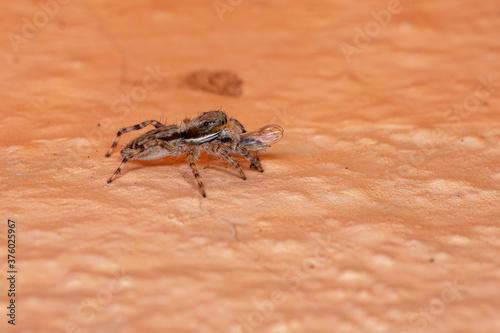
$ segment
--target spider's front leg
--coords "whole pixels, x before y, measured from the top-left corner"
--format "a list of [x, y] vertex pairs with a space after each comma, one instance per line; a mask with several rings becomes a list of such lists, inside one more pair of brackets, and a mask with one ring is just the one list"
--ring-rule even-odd
[[264, 172], [263, 168], [260, 162], [260, 160], [256, 152], [254, 152], [250, 151], [238, 143], [233, 142], [225, 144], [221, 144], [221, 146], [225, 148], [226, 151], [235, 153], [241, 155], [251, 163], [250, 166], [251, 169], [256, 170], [260, 172]]
[[107, 153], [106, 153], [105, 157], [109, 157], [116, 146], [117, 146], [120, 136], [125, 133], [132, 131], [141, 129], [151, 124], [152, 125], [156, 128], [161, 128], [166, 126], [157, 121], [153, 120], [149, 120], [133, 126], [123, 128], [118, 131], [115, 139], [111, 147]]
[[196, 179], [201, 193], [203, 197], [206, 197], [206, 194], [203, 182], [201, 180], [195, 161], [195, 155], [193, 150], [192, 150], [187, 153], [187, 159], [189, 164]]
[[220, 156], [222, 157], [237, 169], [239, 173], [243, 180], [247, 179], [242, 168], [241, 167], [238, 161], [230, 154], [230, 150], [229, 150], [223, 145], [216, 145], [209, 148], [209, 150], [215, 155]]
[[264, 172], [264, 171], [259, 158], [256, 152], [252, 152], [243, 147], [239, 145], [238, 144], [235, 148], [236, 151], [251, 163], [250, 166], [251, 169], [256, 170], [260, 172]]

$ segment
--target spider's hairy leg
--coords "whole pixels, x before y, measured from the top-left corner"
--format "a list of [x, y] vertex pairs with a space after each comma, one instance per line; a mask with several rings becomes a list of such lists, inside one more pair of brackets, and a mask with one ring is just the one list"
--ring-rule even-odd
[[243, 147], [238, 145], [239, 146], [235, 147], [239, 154], [240, 154], [251, 163], [250, 166], [251, 169], [256, 170], [260, 172], [264, 172], [264, 171], [259, 158], [256, 152], [252, 152]]
[[238, 161], [230, 154], [229, 150], [228, 150], [221, 146], [216, 146], [209, 149], [216, 155], [221, 156], [237, 169], [239, 173], [243, 180], [247, 179], [245, 174]]
[[132, 154], [129, 156], [124, 157], [124, 158], [119, 166], [113, 175], [109, 178], [108, 183], [111, 183], [116, 177], [118, 175], [122, 172], [121, 171], [129, 159], [130, 160], [134, 158], [134, 157]]
[[203, 197], [206, 197], [206, 194], [203, 182], [201, 180], [195, 161], [195, 156], [193, 151], [189, 151], [187, 154], [187, 159], [189, 164], [196, 179], [201, 193]]
[[171, 143], [156, 139], [157, 140], [152, 140], [145, 144], [141, 147], [137, 148], [131, 148], [127, 147], [122, 150], [122, 154], [124, 158], [116, 171], [110, 178], [107, 183], [110, 183], [120, 174], [122, 169], [129, 160], [138, 159], [150, 159], [150, 157], [157, 152], [152, 149], [155, 147], [160, 147], [168, 151], [172, 155], [177, 156], [179, 151], [176, 146], [172, 145]]
[[251, 163], [250, 168], [254, 170], [258, 171], [262, 173], [264, 172], [262, 165], [261, 165], [259, 157], [255, 154], [255, 161]]
[[141, 129], [151, 124], [152, 125], [156, 128], [161, 128], [166, 126], [159, 122], [154, 120], [149, 120], [133, 126], [123, 128], [118, 131], [115, 139], [111, 147], [107, 153], [106, 153], [105, 157], [109, 157], [114, 149], [117, 145], [120, 137], [123, 133], [127, 133], [127, 132]]
[[241, 155], [251, 163], [250, 166], [251, 169], [256, 170], [260, 172], [264, 172], [264, 171], [259, 158], [257, 152], [254, 152], [250, 151], [241, 145], [236, 143], [230, 143], [224, 146], [227, 150], [228, 150]]

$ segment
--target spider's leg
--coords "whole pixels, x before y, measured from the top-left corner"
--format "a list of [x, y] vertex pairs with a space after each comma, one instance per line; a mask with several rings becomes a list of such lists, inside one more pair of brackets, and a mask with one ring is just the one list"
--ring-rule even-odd
[[220, 146], [216, 146], [211, 149], [216, 155], [220, 155], [221, 156], [237, 169], [239, 173], [243, 180], [247, 180], [243, 170], [239, 164], [239, 163], [231, 154], [230, 156], [229, 150], [226, 149]]
[[113, 175], [109, 178], [108, 183], [110, 183], [115, 179], [118, 174], [120, 174], [122, 169], [128, 160], [128, 159], [126, 156], [122, 161], [118, 168]]
[[110, 178], [107, 183], [111, 183], [121, 171], [125, 165], [129, 160], [136, 159], [143, 159], [152, 151], [151, 148], [159, 146], [164, 149], [168, 151], [175, 156], [179, 154], [177, 147], [170, 143], [162, 140], [156, 139], [157, 140], [152, 140], [140, 148], [134, 149], [125, 148], [121, 153], [124, 154], [124, 158], [116, 171]]
[[189, 164], [196, 179], [201, 193], [203, 197], [206, 197], [206, 194], [203, 182], [201, 180], [195, 161], [195, 157], [193, 151], [189, 151], [187, 154], [187, 159]]
[[121, 163], [113, 175], [109, 178], [108, 183], [110, 183], [115, 179], [117, 175], [121, 173], [121, 171], [127, 162], [128, 161], [135, 158], [135, 156], [141, 152], [143, 150], [137, 151], [139, 152], [128, 154], [130, 155], [125, 156]]
[[157, 121], [153, 120], [148, 120], [150, 121], [145, 121], [139, 124], [132, 126], [123, 128], [118, 131], [115, 139], [111, 147], [105, 156], [108, 157], [110, 156], [113, 150], [117, 145], [120, 137], [123, 133], [126, 133], [130, 131], [137, 130], [141, 129], [151, 124], [152, 125], [156, 128], [161, 128], [166, 126]]
[[252, 152], [243, 147], [239, 145], [234, 148], [234, 150], [235, 150], [251, 163], [250, 166], [251, 169], [256, 170], [260, 172], [264, 172], [263, 168], [260, 162], [260, 160], [256, 152]]

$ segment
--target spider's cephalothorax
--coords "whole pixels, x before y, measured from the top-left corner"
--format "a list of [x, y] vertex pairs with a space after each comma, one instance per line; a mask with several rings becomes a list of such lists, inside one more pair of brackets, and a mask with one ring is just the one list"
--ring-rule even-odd
[[120, 172], [127, 161], [135, 159], [142, 160], [149, 160], [162, 158], [168, 156], [178, 156], [187, 153], [187, 159], [198, 183], [201, 193], [205, 198], [206, 194], [195, 161], [199, 154], [204, 151], [210, 154], [226, 160], [236, 168], [242, 178], [246, 179], [244, 172], [233, 154], [241, 155], [250, 162], [250, 168], [263, 172], [257, 152], [263, 151], [281, 139], [283, 135], [283, 129], [277, 125], [268, 125], [251, 132], [246, 132], [243, 126], [235, 119], [228, 119], [225, 113], [221, 111], [210, 111], [203, 114], [191, 120], [186, 118], [180, 125], [172, 125], [166, 126], [154, 120], [146, 121], [140, 124], [120, 129], [112, 146], [105, 157], [110, 157], [113, 150], [117, 145], [119, 138], [123, 133], [143, 128], [148, 125], [152, 125], [156, 128], [145, 133], [130, 142], [122, 149], [121, 154], [124, 158], [117, 170], [107, 182], [111, 183]]
[[220, 111], [204, 112], [202, 115], [192, 120], [188, 121], [185, 127], [182, 131], [183, 142], [189, 144], [198, 145], [217, 139], [221, 134], [227, 123], [227, 117], [224, 112]]

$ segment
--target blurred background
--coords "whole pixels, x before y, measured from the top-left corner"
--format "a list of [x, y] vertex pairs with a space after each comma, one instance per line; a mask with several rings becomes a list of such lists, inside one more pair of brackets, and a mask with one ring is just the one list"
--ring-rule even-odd
[[[16, 326], [7, 323], [10, 303], [7, 260], [0, 263], [3, 332], [500, 332], [499, 307], [499, 180], [500, 26], [499, 1], [443, 0], [428, 2], [406, 0], [324, 1], [189, 0], [185, 1], [120, 1], [26, 0], [0, 3], [0, 117], [0, 152], [4, 159], [0, 173], [0, 216], [5, 222], [0, 231], [0, 251], [7, 255], [8, 218], [17, 222]], [[126, 135], [111, 158], [104, 157], [118, 129], [152, 119], [170, 124], [219, 108], [251, 130], [274, 122], [285, 129], [284, 139], [261, 156], [265, 173], [257, 173], [241, 160], [248, 179], [244, 183], [231, 166], [202, 157], [198, 161], [208, 198], [202, 199], [185, 157], [130, 163], [111, 186], [105, 183], [121, 161], [118, 150], [143, 131]]]

